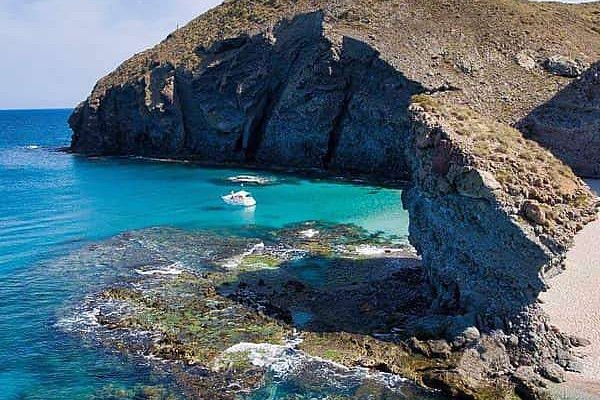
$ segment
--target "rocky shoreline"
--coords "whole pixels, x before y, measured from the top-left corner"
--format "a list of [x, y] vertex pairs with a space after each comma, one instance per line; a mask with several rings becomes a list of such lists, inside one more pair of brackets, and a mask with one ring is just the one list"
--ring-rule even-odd
[[[83, 250], [94, 263], [103, 262], [102, 257], [117, 247], [121, 256], [110, 260], [111, 265], [119, 266], [119, 277], [64, 310], [58, 324], [60, 329], [153, 366], [169, 375], [185, 397], [222, 399], [251, 398], [273, 379], [277, 382], [293, 381], [307, 394], [312, 384], [321, 394], [330, 390], [341, 398], [443, 399], [447, 396], [480, 399], [512, 399], [517, 393], [524, 398], [544, 398], [543, 383], [564, 379], [560, 368], [547, 364], [540, 372], [549, 379], [539, 377], [532, 367], [518, 368], [524, 357], [516, 335], [495, 331], [483, 332], [472, 326], [450, 339], [432, 336], [431, 330], [437, 320], [430, 315], [436, 292], [425, 277], [421, 263], [412, 250], [348, 225], [324, 225], [311, 222], [273, 231], [259, 238], [245, 238], [158, 228], [128, 233]], [[564, 361], [575, 360], [569, 353], [568, 338], [555, 335], [562, 340], [553, 344], [555, 350], [561, 350]], [[332, 376], [338, 376], [338, 387], [331, 383]], [[439, 314], [437, 318], [454, 318]]]
[[[134, 156], [168, 158], [195, 162], [314, 171], [350, 178], [363, 176], [374, 181], [411, 182], [402, 199], [410, 214], [410, 240], [423, 262], [400, 277], [404, 284], [390, 287], [394, 279], [376, 285], [365, 276], [352, 283], [358, 288], [374, 285], [371, 294], [382, 301], [371, 310], [388, 318], [382, 333], [390, 340], [377, 341], [379, 319], [351, 314], [361, 306], [350, 302], [317, 323], [300, 309], [294, 320], [296, 306], [317, 307], [317, 299], [332, 303], [340, 293], [331, 287], [311, 290], [304, 282], [289, 283], [285, 290], [269, 292], [267, 282], [294, 264], [269, 247], [258, 271], [239, 271], [245, 281], [219, 286], [214, 274], [200, 286], [250, 312], [256, 312], [283, 324], [282, 332], [302, 319], [310, 331], [303, 343], [309, 354], [345, 349], [336, 361], [399, 373], [452, 396], [477, 399], [506, 398], [545, 399], [549, 381], [560, 381], [574, 363], [571, 338], [554, 329], [537, 303], [540, 293], [548, 288], [548, 277], [562, 272], [565, 255], [578, 231], [597, 217], [598, 200], [574, 172], [593, 177], [598, 173], [597, 106], [600, 37], [597, 30], [599, 3], [574, 6], [525, 2], [465, 1], [434, 2], [231, 0], [200, 17], [152, 49], [133, 57], [97, 84], [89, 98], [76, 109], [69, 122], [74, 132], [71, 151], [90, 156]], [[331, 263], [335, 234], [320, 246], [303, 248], [315, 264]], [[120, 301], [140, 308], [139, 294], [104, 293], [105, 300]], [[368, 270], [375, 275], [385, 272], [387, 267], [370, 260]], [[418, 354], [426, 367], [407, 367]], [[137, 328], [151, 329], [156, 324], [144, 325], [128, 319]], [[361, 299], [360, 294], [349, 289], [350, 299]], [[332, 263], [344, 265], [348, 253]], [[359, 318], [363, 328], [349, 326]], [[353, 266], [361, 259], [352, 254]], [[567, 33], [579, 41], [565, 40]]]
[[[321, 394], [329, 388], [343, 398], [369, 398], [374, 395], [402, 399], [442, 399], [439, 395], [406, 381], [405, 376], [418, 379], [420, 369], [444, 364], [427, 358], [402, 343], [400, 334], [391, 332], [392, 326], [398, 326], [412, 313], [418, 313], [427, 302], [427, 286], [418, 267], [419, 261], [410, 250], [369, 234], [353, 226], [306, 223], [275, 231], [260, 239], [238, 238], [160, 228], [125, 234], [82, 251], [103, 254], [116, 246], [124, 256], [110, 261], [120, 265], [119, 279], [65, 310], [58, 324], [61, 329], [132, 357], [140, 357], [169, 373], [186, 396], [197, 398], [239, 398], [257, 391], [277, 372], [280, 380], [290, 379], [309, 390], [311, 383]], [[173, 240], [179, 244], [176, 253], [162, 252]], [[397, 303], [400, 290], [405, 294], [404, 306]], [[330, 379], [339, 379], [336, 387]], [[183, 260], [177, 254], [187, 254]]]

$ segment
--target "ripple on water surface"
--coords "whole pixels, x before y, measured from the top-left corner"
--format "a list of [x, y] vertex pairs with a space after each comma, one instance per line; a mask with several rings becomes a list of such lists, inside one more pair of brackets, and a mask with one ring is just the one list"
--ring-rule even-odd
[[[42, 111], [0, 111], [0, 272], [0, 385], [3, 397], [36, 399], [84, 398], [108, 384], [132, 388], [137, 384], [163, 382], [142, 365], [134, 365], [115, 355], [86, 344], [56, 328], [56, 312], [63, 305], [115, 276], [121, 270], [106, 259], [87, 259], [83, 256], [64, 262], [64, 255], [90, 243], [130, 230], [156, 226], [174, 226], [193, 231], [207, 229], [216, 231], [250, 229], [257, 226], [278, 228], [290, 223], [308, 220], [322, 220], [337, 223], [355, 223], [373, 231], [381, 231], [404, 239], [407, 234], [407, 215], [401, 208], [400, 191], [324, 181], [275, 176], [277, 184], [249, 188], [259, 203], [254, 211], [224, 207], [219, 196], [240, 187], [226, 178], [249, 173], [241, 170], [209, 169], [183, 164], [120, 159], [103, 159], [89, 160], [52, 150], [69, 144], [70, 132], [66, 124], [70, 110], [46, 110]], [[178, 244], [175, 238], [170, 246], [176, 250]]]

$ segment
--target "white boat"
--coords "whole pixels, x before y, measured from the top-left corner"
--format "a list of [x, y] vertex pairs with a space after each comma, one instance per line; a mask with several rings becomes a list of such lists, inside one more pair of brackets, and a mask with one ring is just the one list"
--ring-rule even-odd
[[231, 205], [248, 207], [252, 207], [256, 205], [256, 200], [252, 197], [250, 193], [243, 191], [233, 192], [232, 190], [231, 194], [222, 197], [223, 201], [228, 204]]
[[270, 183], [269, 179], [264, 177], [249, 175], [237, 175], [239, 176], [230, 177], [227, 179], [231, 182], [236, 183], [260, 185], [266, 185]]

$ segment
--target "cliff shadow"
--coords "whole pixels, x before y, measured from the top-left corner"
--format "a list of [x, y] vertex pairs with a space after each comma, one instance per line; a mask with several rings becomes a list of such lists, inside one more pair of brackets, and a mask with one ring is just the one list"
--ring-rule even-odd
[[528, 139], [535, 140], [572, 168], [576, 174], [585, 177], [596, 178], [600, 177], [600, 61], [585, 72], [581, 78], [575, 80], [557, 94], [549, 101], [541, 105], [516, 124]]
[[360, 259], [312, 256], [284, 263], [275, 268], [263, 269], [241, 273], [236, 281], [219, 286], [218, 291], [236, 301], [255, 308], [260, 304], [270, 314], [306, 331], [319, 332], [342, 332], [372, 335], [387, 333], [393, 330], [400, 332], [407, 322], [425, 316], [430, 309], [433, 293], [419, 259], [411, 255], [395, 257], [371, 257]]
[[411, 215], [411, 234], [420, 246], [434, 248], [424, 251], [422, 260], [411, 254], [348, 257], [312, 255], [268, 267], [239, 272], [235, 281], [219, 287], [220, 293], [248, 306], [273, 312], [276, 317], [292, 323], [300, 329], [313, 332], [342, 332], [384, 337], [391, 332], [395, 338], [454, 339], [471, 326], [488, 333], [498, 329], [519, 335], [541, 316], [535, 311], [538, 295], [545, 289], [544, 268], [558, 268], [548, 264], [551, 256], [536, 245], [527, 233], [517, 227], [512, 219], [497, 212], [486, 200], [448, 196], [450, 199], [422, 199], [417, 202], [409, 202]]

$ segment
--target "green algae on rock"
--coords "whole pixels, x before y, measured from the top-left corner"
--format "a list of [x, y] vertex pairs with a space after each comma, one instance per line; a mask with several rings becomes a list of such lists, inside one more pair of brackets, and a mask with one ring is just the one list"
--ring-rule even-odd
[[[215, 289], [207, 279], [184, 272], [173, 278], [152, 279], [129, 288], [125, 287], [111, 288], [100, 294], [109, 302], [119, 302], [113, 306], [129, 310], [129, 313], [121, 318], [115, 318], [115, 314], [99, 315], [100, 323], [113, 329], [123, 327], [128, 329], [152, 332], [158, 337], [147, 351], [151, 354], [164, 359], [175, 359], [191, 364], [209, 365], [217, 354], [239, 342], [254, 342], [283, 343], [285, 329], [278, 324], [216, 294]], [[168, 298], [162, 297], [162, 293], [166, 293]]]
[[[598, 4], [567, 5], [509, 1], [349, 1], [231, 0], [191, 22], [154, 48], [133, 57], [97, 84], [89, 98], [76, 109], [70, 121], [74, 133], [71, 150], [87, 154], [160, 156], [207, 162], [322, 170], [347, 176], [363, 174], [377, 178], [412, 180], [413, 187], [404, 193], [405, 206], [411, 211], [411, 241], [423, 257], [424, 271], [409, 273], [414, 282], [404, 291], [396, 283], [408, 276], [387, 274], [397, 266], [384, 255], [374, 262], [368, 239], [353, 249], [313, 236], [316, 227], [295, 235], [303, 240], [284, 239], [278, 248], [263, 243], [262, 251], [237, 252], [210, 264], [225, 269], [212, 277], [218, 294], [251, 310], [267, 311], [286, 322], [297, 320], [307, 329], [332, 330], [337, 327], [359, 334], [374, 334], [374, 329], [391, 329], [395, 325], [424, 339], [446, 339], [463, 354], [451, 369], [428, 375], [427, 382], [450, 392], [459, 385], [464, 396], [494, 397], [498, 392], [465, 380], [488, 381], [490, 376], [501, 376], [503, 382], [522, 377], [512, 364], [529, 364], [536, 374], [550, 360], [560, 362], [558, 354], [566, 346], [562, 336], [551, 329], [536, 304], [538, 295], [546, 286], [545, 276], [560, 272], [564, 255], [575, 233], [595, 217], [596, 201], [567, 166], [505, 124], [514, 123], [533, 111], [531, 121], [538, 122], [546, 103], [561, 90], [574, 89], [577, 101], [595, 99], [596, 75], [593, 68], [579, 83], [568, 76], [579, 75], [581, 67], [600, 58], [600, 39], [596, 31]], [[339, 295], [346, 307], [335, 312], [318, 307], [317, 300], [332, 302]], [[590, 135], [574, 135], [574, 147], [596, 142], [593, 122]], [[427, 354], [446, 353], [444, 344], [417, 345]], [[564, 129], [563, 119], [544, 119], [543, 130]], [[410, 313], [420, 309], [419, 316], [393, 309], [391, 291]], [[572, 165], [581, 167], [580, 155], [561, 154]], [[591, 115], [585, 105], [575, 112], [585, 123]], [[597, 153], [591, 150], [592, 168], [578, 169], [596, 173]], [[421, 283], [430, 283], [420, 298], [412, 292]], [[356, 333], [356, 318], [368, 323]], [[576, 53], [583, 60], [569, 60], [564, 56]], [[370, 267], [377, 278], [373, 282], [366, 272]], [[401, 264], [412, 264], [415, 257], [406, 257]], [[328, 275], [334, 265], [341, 276]], [[437, 94], [437, 101], [421, 94]]]
[[151, 400], [179, 400], [182, 398], [177, 394], [171, 393], [167, 388], [160, 386], [143, 386], [139, 385], [133, 388], [125, 389], [113, 385], [109, 385], [99, 390], [88, 398], [88, 400], [134, 400], [138, 399]]
[[[74, 319], [76, 327], [68, 330], [135, 357], [144, 357], [169, 373], [183, 391], [193, 397], [232, 398], [241, 394], [259, 393], [274, 368], [289, 365], [291, 356], [303, 375], [321, 384], [307, 365], [324, 369], [339, 368], [353, 376], [359, 372], [355, 368], [367, 368], [374, 372], [409, 378], [418, 385], [438, 389], [449, 395], [461, 395], [483, 400], [491, 398], [512, 399], [515, 394], [513, 361], [518, 358], [536, 363], [521, 346], [534, 346], [542, 363], [551, 359], [561, 335], [543, 336], [528, 343], [523, 336], [482, 332], [470, 326], [447, 342], [434, 337], [420, 336], [423, 330], [415, 325], [427, 321], [446, 321], [447, 330], [458, 321], [469, 323], [469, 318], [455, 315], [455, 308], [450, 314], [433, 316], [429, 314], [439, 300], [417, 258], [410, 252], [392, 251], [391, 243], [351, 226], [307, 223], [264, 233], [261, 240], [182, 232], [171, 229], [153, 229], [121, 235], [123, 242], [113, 240], [107, 245], [119, 247], [122, 260], [100, 244], [93, 251], [111, 255], [111, 264], [120, 265], [119, 278], [98, 293], [89, 295], [74, 311], [88, 316], [88, 322]], [[228, 248], [227, 257], [215, 257], [214, 250]], [[532, 319], [519, 319], [526, 322], [522, 332], [530, 332]], [[360, 392], [372, 393], [367, 379]], [[339, 363], [339, 367], [332, 366], [314, 356]], [[372, 247], [367, 254], [359, 250], [367, 244]], [[530, 393], [537, 389], [526, 384], [522, 386]], [[168, 246], [174, 241], [178, 244], [176, 251]], [[291, 379], [302, 379], [292, 373]]]
[[[65, 329], [133, 357], [142, 357], [160, 370], [166, 370], [188, 397], [229, 399], [251, 394], [272, 377], [272, 371], [291, 364], [295, 367], [285, 374], [304, 390], [310, 392], [321, 386], [333, 396], [336, 390], [325, 382], [327, 374], [336, 374], [344, 390], [337, 386], [340, 398], [368, 398], [376, 392], [387, 398], [430, 398], [429, 394], [400, 378], [373, 368], [372, 374], [356, 368], [357, 363], [332, 364], [296, 348], [298, 341], [310, 339], [310, 333], [294, 332], [293, 314], [297, 308], [308, 311], [312, 317], [305, 328], [309, 330], [338, 329], [363, 330], [361, 337], [368, 334], [368, 329], [385, 330], [402, 319], [391, 322], [386, 313], [399, 306], [395, 295], [403, 290], [406, 294], [406, 313], [410, 312], [408, 304], [418, 297], [424, 303], [427, 295], [418, 295], [423, 281], [415, 267], [419, 262], [412, 254], [386, 253], [381, 238], [368, 239], [372, 236], [354, 226], [307, 223], [263, 234], [266, 244], [254, 239], [239, 239], [202, 233], [187, 233], [171, 229], [153, 229], [125, 234], [104, 244], [95, 245], [90, 250], [100, 255], [111, 254], [110, 262], [121, 267], [118, 277], [99, 292], [90, 294], [69, 313], [84, 315], [84, 319], [66, 317]], [[324, 283], [315, 285], [314, 277], [305, 275], [294, 264], [320, 256]], [[380, 253], [368, 256], [356, 252], [357, 244], [368, 244], [381, 249]], [[214, 257], [213, 250], [228, 246], [228, 257]], [[379, 263], [378, 274], [369, 274], [369, 263]], [[340, 311], [356, 309], [362, 303], [359, 314], [344, 314]], [[119, 247], [120, 259], [108, 250], [113, 246]], [[383, 285], [387, 285], [386, 296], [376, 295]], [[197, 258], [187, 256], [188, 247], [201, 257]], [[313, 254], [313, 243], [319, 239], [322, 243]], [[369, 326], [361, 322], [367, 316], [373, 320]], [[167, 245], [174, 241], [179, 245], [175, 251]], [[405, 257], [411, 266], [395, 259]], [[385, 382], [395, 382], [390, 388]]]

